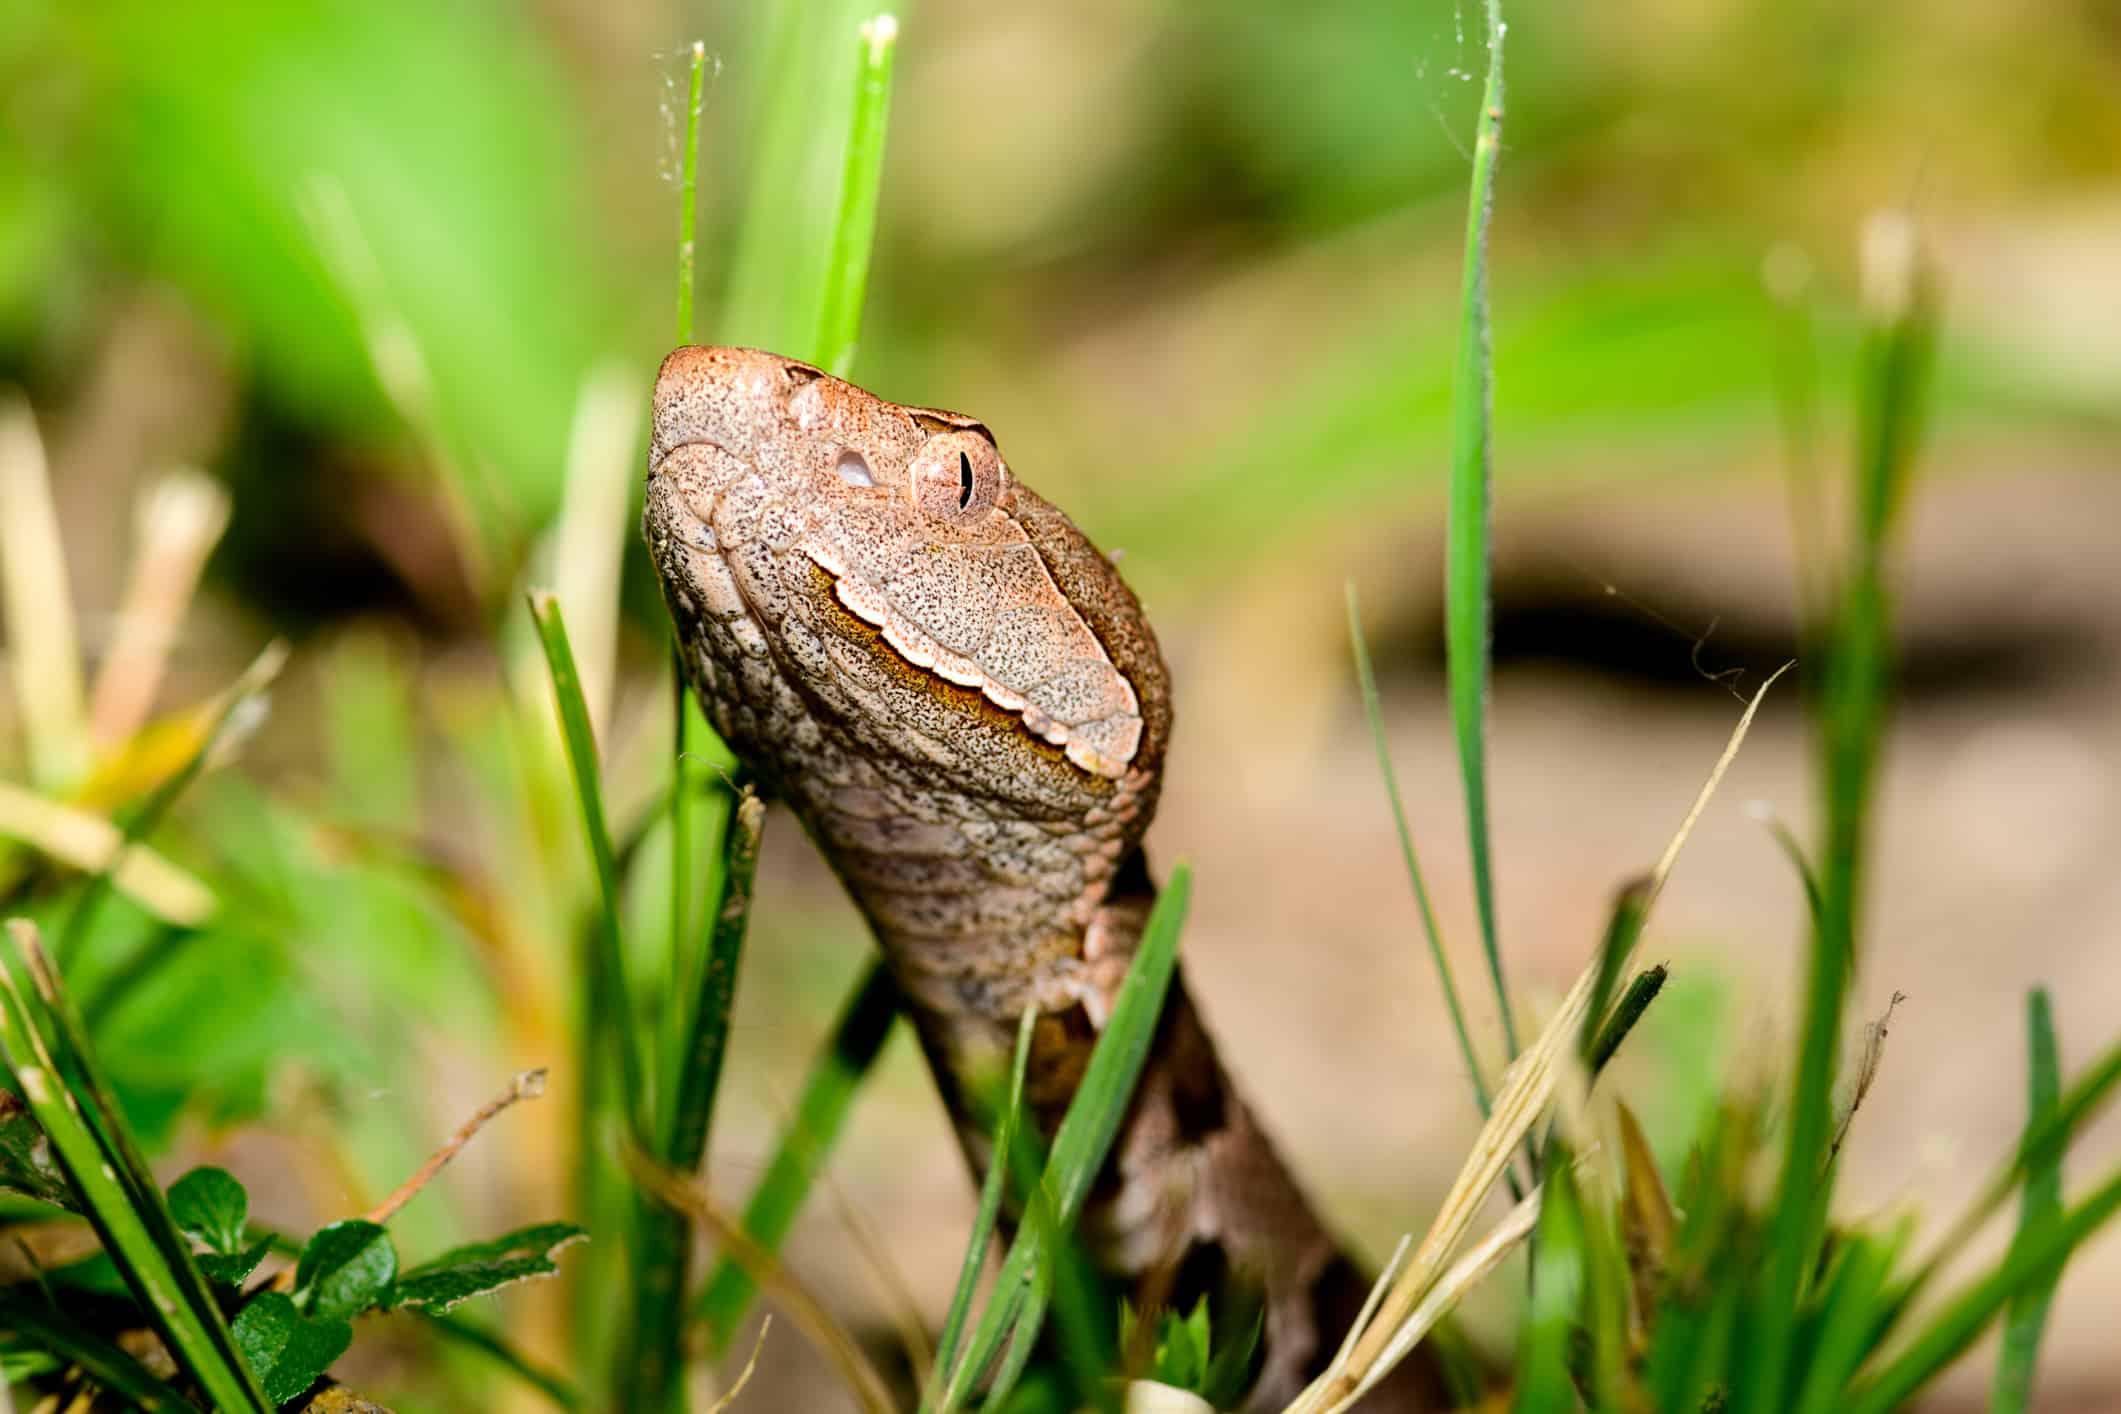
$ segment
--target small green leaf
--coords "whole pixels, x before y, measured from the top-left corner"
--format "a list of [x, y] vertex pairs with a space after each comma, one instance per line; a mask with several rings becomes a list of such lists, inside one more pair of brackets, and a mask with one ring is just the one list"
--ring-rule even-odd
[[263, 1385], [267, 1397], [277, 1405], [289, 1401], [308, 1389], [350, 1345], [353, 1330], [345, 1319], [305, 1317], [285, 1293], [267, 1291], [250, 1301], [233, 1321], [233, 1332], [238, 1346]]
[[0, 1191], [12, 1192], [78, 1212], [82, 1211], [80, 1201], [64, 1178], [53, 1157], [48, 1139], [21, 1101], [14, 1094], [0, 1090]]
[[167, 1191], [171, 1212], [179, 1227], [218, 1254], [231, 1257], [244, 1251], [248, 1209], [247, 1191], [230, 1173], [217, 1167], [197, 1167], [180, 1177]]
[[458, 1247], [403, 1274], [389, 1294], [386, 1304], [392, 1308], [414, 1308], [439, 1314], [472, 1297], [487, 1294], [518, 1282], [555, 1273], [554, 1253], [587, 1237], [582, 1229], [572, 1224], [554, 1222], [525, 1228], [487, 1242]]
[[296, 1301], [312, 1315], [324, 1318], [349, 1318], [379, 1303], [391, 1288], [398, 1271], [398, 1257], [387, 1231], [375, 1223], [357, 1219], [334, 1223], [318, 1231], [307, 1243], [299, 1262], [296, 1283]]
[[203, 1274], [213, 1283], [224, 1286], [239, 1286], [253, 1273], [272, 1247], [272, 1239], [268, 1237], [260, 1239], [248, 1249], [234, 1253], [209, 1253], [198, 1256], [196, 1260]]

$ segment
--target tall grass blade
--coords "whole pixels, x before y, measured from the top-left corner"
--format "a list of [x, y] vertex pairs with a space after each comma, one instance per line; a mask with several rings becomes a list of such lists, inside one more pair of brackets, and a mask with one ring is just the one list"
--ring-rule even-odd
[[854, 34], [876, 0], [767, 0], [748, 9], [756, 30], [747, 47], [757, 82], [752, 91], [746, 156], [749, 174], [736, 243], [725, 274], [716, 334], [723, 341], [812, 355], [828, 281], [831, 241], [853, 94], [857, 50], [838, 38]]
[[1021, 1113], [1023, 1088], [1037, 1012], [1028, 1007], [1019, 1027], [1005, 1102], [998, 1115], [991, 1162], [982, 1184], [978, 1206], [961, 1265], [958, 1281], [939, 1336], [934, 1367], [933, 1387], [923, 1395], [923, 1408], [930, 1407], [953, 1363], [963, 1338], [977, 1284], [995, 1231]]
[[1781, 818], [1763, 806], [1756, 814], [1798, 875], [1804, 890], [1809, 920], [1815, 930], [1824, 925], [1825, 902], [1817, 876], [1799, 841]]
[[[721, 871], [722, 896], [710, 934], [681, 1047], [667, 1061], [664, 1074], [673, 1098], [664, 1120], [657, 1162], [674, 1173], [689, 1175], [697, 1170], [705, 1153], [728, 1037], [730, 1017], [763, 828], [764, 804], [755, 793], [745, 792], [726, 837]], [[625, 1335], [630, 1352], [621, 1365], [634, 1394], [629, 1408], [658, 1411], [681, 1397], [684, 1356], [684, 1303], [692, 1246], [692, 1225], [683, 1210], [656, 1204], [640, 1214], [633, 1284], [636, 1316]]]
[[[590, 1043], [583, 1052], [586, 1059], [615, 1052], [620, 1086], [615, 1108], [638, 1143], [646, 1132], [645, 1077], [640, 1049], [634, 1038], [625, 968], [617, 864], [602, 797], [598, 749], [558, 600], [551, 593], [534, 591], [527, 597], [550, 672], [561, 733], [577, 792], [578, 808], [599, 887], [600, 908], [585, 961], [590, 993], [588, 1005]], [[603, 1093], [593, 1074], [583, 1080], [593, 1096]]]
[[1882, 217], [1867, 234], [1865, 252], [1871, 307], [1858, 412], [1862, 430], [1854, 479], [1851, 533], [1823, 640], [1825, 654], [1814, 696], [1825, 802], [1826, 836], [1820, 855], [1819, 920], [1809, 954], [1805, 1012], [1789, 1110], [1781, 1172], [1747, 1355], [1751, 1367], [1740, 1407], [1749, 1414], [1778, 1414], [1783, 1408], [1799, 1295], [1813, 1268], [1832, 1181], [1820, 1177], [1832, 1131], [1834, 1074], [1850, 980], [1855, 965], [1869, 810], [1884, 729], [1891, 665], [1891, 615], [1885, 575], [1891, 537], [1913, 460], [1933, 325], [1927, 281], [1904, 220]]
[[689, 79], [683, 125], [679, 180], [676, 318], [676, 341], [682, 346], [693, 341], [696, 273], [697, 184], [699, 161], [699, 142], [707, 54], [704, 42], [695, 40], [689, 48]]
[[1345, 586], [1350, 639], [1363, 703], [1402, 854], [1462, 1058], [1483, 1120], [1491, 1113], [1490, 1093], [1474, 1050], [1457, 987], [1418, 860], [1384, 730], [1381, 702], [1361, 620], [1358, 593], [1352, 580]]
[[1812, 1319], [1816, 1332], [1804, 1380], [1797, 1392], [1797, 1414], [1835, 1414], [1846, 1395], [1852, 1375], [1876, 1341], [1887, 1304], [1885, 1296], [1892, 1268], [1904, 1245], [1904, 1231], [1881, 1238], [1862, 1231], [1848, 1235], [1826, 1279]]
[[197, 1382], [217, 1409], [263, 1413], [271, 1408], [236, 1345], [231, 1331], [102, 1079], [32, 925], [18, 918], [8, 924], [8, 952], [0, 955], [0, 1053], [71, 1182], [85, 1203], [91, 1222], [108, 1253], [175, 1358]]
[[765, 808], [760, 796], [747, 789], [739, 800], [727, 838], [721, 870], [722, 894], [710, 934], [697, 994], [692, 1000], [686, 1043], [676, 1058], [675, 1100], [664, 1149], [670, 1166], [684, 1173], [695, 1169], [705, 1155], [729, 1030], [729, 1021], [752, 901], [756, 868], [762, 842]]
[[[694, 884], [691, 866], [695, 782], [689, 766], [693, 720], [681, 646], [674, 637], [671, 644], [673, 774], [669, 805], [671, 837], [671, 888], [669, 954], [677, 978], [676, 961], [685, 956], [690, 939]], [[699, 140], [707, 59], [704, 41], [694, 41], [689, 50], [689, 76], [681, 142], [677, 260], [676, 336], [680, 346], [693, 342], [696, 275], [696, 241]]]
[[1520, 1049], [1500, 956], [1495, 911], [1485, 764], [1485, 730], [1491, 626], [1490, 582], [1492, 365], [1487, 286], [1488, 237], [1503, 115], [1503, 25], [1499, 0], [1485, 0], [1489, 61], [1475, 138], [1466, 231], [1457, 368], [1453, 394], [1453, 453], [1450, 479], [1446, 571], [1446, 648], [1450, 699], [1464, 785], [1467, 830], [1482, 941], [1509, 1057], [1514, 1059]]
[[2099, 1115], [2121, 1086], [2121, 1042], [2116, 1042], [2061, 1093], [2051, 1111], [2042, 1119], [2030, 1122], [2012, 1156], [1987, 1181], [1974, 1201], [1946, 1232], [1908, 1284], [1903, 1299], [1910, 1299], [1922, 1290], [1944, 1265], [1954, 1258], [2015, 1187], [2046, 1164], [2057, 1163], [2079, 1129]]
[[[1305, 1410], [1336, 1407], [1385, 1364], [1381, 1358], [1429, 1290], [1506, 1167], [1511, 1153], [1525, 1139], [1552, 1099], [1558, 1066], [1574, 1050], [1603, 961], [1595, 960], [1579, 976], [1530, 1049], [1504, 1072], [1491, 1114], [1427, 1232], [1339, 1369], [1315, 1382], [1296, 1407]], [[1772, 676], [1754, 695], [1651, 875], [1645, 907], [1651, 906], [1746, 737], [1759, 708], [1776, 679]]]
[[[888, 1038], [900, 1007], [899, 990], [881, 963], [872, 963], [856, 986], [810, 1072], [801, 1095], [742, 1217], [743, 1232], [768, 1254], [778, 1250], [822, 1168], [856, 1094]], [[710, 1352], [717, 1357], [725, 1351], [756, 1296], [756, 1285], [741, 1263], [726, 1257], [713, 1270], [693, 1307], [693, 1319], [705, 1324]]]
[[875, 232], [898, 22], [887, 12], [869, 19], [860, 29], [854, 99], [815, 352], [819, 364], [838, 377], [849, 375], [856, 352]]
[[634, 1366], [619, 1356], [628, 1346], [633, 1286], [625, 1254], [637, 1253], [652, 1212], [643, 1196], [629, 1189], [611, 1148], [616, 1137], [644, 1147], [649, 1129], [648, 1083], [627, 974], [620, 908], [619, 867], [602, 798], [598, 747], [559, 602], [550, 592], [532, 592], [528, 600], [551, 679], [561, 737], [576, 790], [577, 808], [598, 886], [597, 909], [582, 933], [580, 967], [587, 993], [579, 1013], [576, 1055], [580, 1073], [575, 1184], [577, 1208], [601, 1242], [573, 1286], [578, 1348], [584, 1353], [585, 1379], [616, 1397], [633, 1388]]
[[[1155, 903], [1136, 953], [1074, 1096], [1057, 1130], [1039, 1189], [1039, 1199], [1051, 1205], [1052, 1230], [1059, 1235], [1070, 1231], [1123, 1118], [1155, 1034], [1177, 960], [1177, 948], [1190, 893], [1190, 872], [1183, 864], [1175, 870]], [[1035, 1337], [1043, 1312], [1039, 1286], [1049, 1280], [1057, 1256], [1041, 1237], [1043, 1224], [1027, 1222], [1019, 1228], [986, 1307], [946, 1385], [939, 1407], [946, 1414], [961, 1407], [978, 1375], [988, 1367], [1008, 1336], [1020, 1341]]]
[[[1036, 1131], [1019, 1130], [1011, 1149], [1009, 1182], [1019, 1201], [1023, 1224], [1034, 1229], [1038, 1243], [1030, 1289], [1025, 1291], [1010, 1342], [982, 1399], [983, 1409], [1005, 1408], [1035, 1349], [1051, 1349], [1060, 1357], [1040, 1371], [1070, 1410], [1110, 1409], [1119, 1388], [1112, 1376], [1122, 1366], [1109, 1288], [1098, 1276], [1074, 1230], [1059, 1223], [1045, 1179], [1049, 1157]], [[1043, 1344], [1038, 1333], [1050, 1314], [1053, 1341]]]
[[1560, 1151], [1546, 1181], [1538, 1233], [1538, 1255], [1518, 1363], [1514, 1414], [1573, 1414], [1579, 1405], [1572, 1371], [1574, 1342], [1590, 1279], [1587, 1218], [1564, 1151]]
[[1950, 1301], [1892, 1362], [1841, 1405], [1848, 1414], [1885, 1414], [1902, 1406], [1965, 1350], [2004, 1306], [2024, 1292], [2049, 1284], [2078, 1246], [2121, 1210], [2121, 1171], [2114, 1172], [2082, 1202], [2041, 1226], [2022, 1243], [2016, 1243], [1996, 1267], [1971, 1283]]
[[[2031, 1285], [2013, 1298], [2008, 1312], [1991, 1401], [1991, 1414], [2023, 1414], [2030, 1406], [2030, 1395], [2044, 1326], [2060, 1270], [2047, 1280]], [[2028, 1135], [2054, 1114], [2060, 1105], [2059, 1050], [2047, 991], [2035, 988], [2027, 997], [2028, 1067]], [[2063, 1208], [2060, 1152], [2032, 1165], [2026, 1173], [2014, 1249], [2030, 1243], [2043, 1228], [2057, 1220]]]

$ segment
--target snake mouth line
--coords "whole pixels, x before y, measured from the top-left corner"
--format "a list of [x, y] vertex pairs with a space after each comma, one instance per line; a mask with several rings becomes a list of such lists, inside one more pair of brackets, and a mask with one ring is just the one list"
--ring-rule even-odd
[[989, 676], [975, 662], [945, 649], [892, 613], [881, 595], [833, 563], [833, 557], [812, 546], [803, 546], [802, 553], [830, 582], [836, 602], [855, 618], [877, 630], [881, 642], [904, 663], [952, 686], [979, 693], [988, 703], [1015, 717], [1036, 740], [1060, 749], [1070, 763], [1092, 776], [1115, 781], [1124, 777], [1129, 764], [1102, 754], [1074, 735], [1069, 725], [1056, 719], [1015, 690]]

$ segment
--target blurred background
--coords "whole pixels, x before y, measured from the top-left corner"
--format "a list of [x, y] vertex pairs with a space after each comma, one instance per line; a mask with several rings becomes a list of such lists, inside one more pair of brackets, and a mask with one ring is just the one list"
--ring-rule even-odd
[[[178, 948], [143, 949], [169, 920], [114, 899], [76, 962], [126, 1098], [165, 1153], [229, 1163], [285, 1226], [363, 1209], [519, 1066], [563, 1063], [586, 871], [520, 591], [556, 584], [576, 632], [621, 815], [644, 811], [668, 762], [666, 627], [634, 527], [649, 377], [674, 338], [678, 128], [689, 43], [709, 50], [699, 215], [700, 336], [795, 350], [809, 339], [838, 170], [806, 138], [841, 125], [861, 10], [839, 1], [759, 3], [0, 3], [0, 376], [27, 404], [7, 412], [8, 778], [106, 814], [150, 768], [110, 744], [221, 689], [276, 635], [294, 650], [258, 736], [192, 792], [158, 843], [220, 900]], [[1791, 474], [1845, 466], [1861, 230], [1881, 208], [1910, 212], [1939, 271], [1943, 318], [1929, 439], [1902, 566], [1903, 692], [1885, 783], [1860, 1013], [1907, 994], [1847, 1155], [1852, 1203], [1954, 1213], [2022, 1124], [2022, 992], [2053, 986], [2066, 1069], [2121, 1029], [2121, 8], [2113, 0], [1773, 5], [1744, 0], [1510, 4], [1508, 116], [1494, 228], [1497, 593], [1491, 762], [1503, 951], [1529, 1011], [1554, 999], [1592, 951], [1613, 889], [1659, 854], [1751, 691], [1796, 649]], [[1479, 972], [1441, 659], [1441, 514], [1470, 132], [1486, 57], [1466, 1], [921, 3], [906, 8], [859, 382], [894, 400], [967, 409], [994, 427], [1015, 469], [1124, 561], [1176, 671], [1178, 729], [1151, 857], [1198, 870], [1187, 965], [1226, 1055], [1329, 1212], [1373, 1255], [1425, 1220], [1477, 1123], [1418, 930], [1350, 670], [1342, 586], [1360, 586], [1417, 839], [1465, 983]], [[1645, 946], [1676, 969], [1619, 1082], [1670, 1155], [1721, 1079], [1765, 1071], [1789, 1037], [1802, 897], [1750, 802], [1807, 831], [1814, 804], [1796, 693], [1777, 693], [1679, 867]], [[870, 1229], [931, 1322], [944, 1305], [973, 1197], [912, 1045], [897, 1039], [790, 1254], [858, 1329], [885, 1328], [895, 1297], [849, 1252], [848, 1224]], [[772, 820], [710, 1181], [738, 1201], [868, 943], [792, 819]], [[398, 1222], [408, 1250], [558, 1211], [570, 1142], [555, 1105], [507, 1117]], [[2121, 1243], [2109, 1233], [2066, 1278], [2050, 1332], [2044, 1409], [2113, 1408]], [[835, 1407], [832, 1380], [792, 1337], [766, 1347], [767, 1407]], [[88, 666], [87, 741], [71, 758], [35, 727], [69, 651]], [[125, 657], [126, 624], [169, 602], [164, 673]], [[510, 1297], [505, 1320], [527, 1347], [562, 1357], [535, 1297]], [[423, 1384], [388, 1340], [360, 1346], [382, 1386]], [[1978, 1360], [1932, 1406], [1975, 1408], [1986, 1377]], [[759, 98], [776, 65], [804, 70], [801, 105]], [[1473, 1329], [1507, 1333], [1510, 1283], [1496, 1283]], [[2121, 1144], [2111, 1121], [2082, 1141], [2087, 1164]], [[0, 832], [36, 839], [17, 802]], [[738, 225], [761, 191], [774, 219]]]

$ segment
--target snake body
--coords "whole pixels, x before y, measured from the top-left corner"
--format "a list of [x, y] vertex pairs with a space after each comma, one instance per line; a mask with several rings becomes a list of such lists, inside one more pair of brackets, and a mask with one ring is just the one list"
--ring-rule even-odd
[[[868, 920], [896, 979], [968, 1156], [981, 1166], [988, 1146], [967, 1097], [1004, 1067], [1022, 1012], [1037, 1008], [1027, 1089], [1028, 1108], [1051, 1130], [1074, 1091], [1155, 896], [1140, 842], [1156, 805], [1171, 724], [1169, 676], [1141, 607], [1110, 564], [1062, 513], [1015, 479], [985, 426], [960, 414], [892, 404], [803, 363], [755, 350], [685, 346], [667, 357], [657, 379], [644, 527], [691, 682], [714, 724], [768, 790], [791, 805]], [[1105, 1274], [1175, 1301], [1241, 1287], [1261, 1303], [1264, 1353], [1247, 1407], [1277, 1409], [1325, 1362], [1359, 1307], [1366, 1283], [1323, 1226], [1224, 1071], [1179, 978], [1173, 983], [1143, 1077], [1080, 1228]], [[1427, 1379], [1399, 1380], [1374, 1407], [1434, 1408]]]

